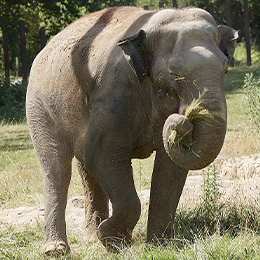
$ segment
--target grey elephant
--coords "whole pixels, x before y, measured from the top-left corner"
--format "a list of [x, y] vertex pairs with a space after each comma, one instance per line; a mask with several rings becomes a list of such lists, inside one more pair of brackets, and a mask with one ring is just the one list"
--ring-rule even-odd
[[[209, 12], [196, 8], [174, 9], [164, 9], [149, 11], [128, 7], [107, 9], [87, 15], [74, 22], [53, 38], [35, 59], [31, 70], [27, 93], [26, 106], [27, 119], [31, 136], [43, 173], [44, 181], [45, 203], [44, 237], [43, 252], [47, 254], [70, 252], [66, 234], [65, 212], [68, 188], [71, 177], [72, 158], [76, 158], [78, 169], [82, 179], [85, 197], [85, 237], [88, 241], [99, 239], [108, 249], [112, 249], [122, 243], [130, 243], [133, 230], [140, 216], [141, 206], [134, 184], [131, 162], [132, 158], [146, 158], [156, 151], [151, 187], [147, 231], [147, 241], [160, 240], [171, 236], [175, 212], [184, 186], [188, 170], [205, 168], [216, 158], [223, 144], [226, 128], [226, 104], [224, 94], [224, 77], [227, 70], [227, 65], [235, 50], [238, 31], [226, 26], [217, 26]], [[109, 199], [112, 204], [112, 216], [109, 216]]]

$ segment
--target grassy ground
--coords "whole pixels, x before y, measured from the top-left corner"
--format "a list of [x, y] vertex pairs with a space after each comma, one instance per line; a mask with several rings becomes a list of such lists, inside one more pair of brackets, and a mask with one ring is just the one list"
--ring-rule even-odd
[[[69, 241], [74, 255], [60, 257], [57, 259], [69, 259], [73, 260], [94, 259], [106, 259], [110, 260], [114, 259], [131, 260], [136, 259], [171, 260], [193, 260], [216, 259], [230, 260], [239, 259], [246, 259], [255, 260], [260, 259], [260, 237], [253, 234], [242, 234], [234, 238], [216, 235], [205, 238], [197, 238], [194, 243], [184, 239], [177, 241], [173, 239], [166, 244], [161, 246], [154, 246], [138, 241], [131, 247], [122, 250], [120, 254], [114, 254], [106, 252], [102, 246], [95, 244], [87, 247], [80, 241], [76, 238], [69, 237]], [[38, 226], [33, 229], [26, 227], [20, 230], [15, 230], [11, 229], [0, 235], [0, 242], [1, 246], [0, 251], [0, 259], [50, 259], [39, 253], [41, 245], [41, 226]]]
[[[176, 220], [185, 223], [186, 231], [180, 230], [176, 237], [162, 246], [156, 247], [144, 243], [145, 224], [139, 234], [137, 231], [134, 235], [135, 244], [117, 255], [106, 252], [99, 244], [86, 246], [80, 237], [73, 235], [69, 237], [73, 255], [60, 258], [64, 259], [183, 259], [260, 259], [260, 239], [259, 232], [260, 214], [255, 208], [252, 213], [244, 212], [241, 218], [241, 214], [233, 217], [228, 225], [237, 225], [239, 230], [234, 238], [232, 232], [222, 232], [224, 227], [219, 228], [215, 227], [214, 232], [207, 234], [207, 230], [191, 230], [197, 223], [201, 223], [201, 219], [197, 218], [198, 211], [187, 208], [178, 213]], [[23, 122], [18, 124], [0, 124], [0, 209], [22, 206], [28, 206], [43, 205], [43, 183], [40, 169], [30, 138], [27, 125]], [[220, 155], [224, 157], [237, 156], [259, 152], [260, 148], [259, 138], [246, 113], [245, 96], [242, 88], [244, 76], [247, 72], [254, 72], [256, 76], [260, 76], [259, 65], [250, 67], [237, 67], [229, 71], [226, 77], [226, 84], [225, 89], [228, 111], [228, 124], [226, 140]], [[46, 259], [39, 253], [42, 240], [42, 222], [35, 227], [22, 227], [18, 229], [11, 228], [0, 233], [0, 259]], [[137, 190], [142, 190], [150, 188], [150, 178], [153, 166], [154, 153], [150, 158], [143, 160], [133, 160], [134, 177]], [[82, 195], [81, 183], [74, 164], [73, 169], [72, 179], [69, 191], [69, 198], [78, 195]], [[257, 226], [248, 227], [248, 216]], [[142, 215], [141, 222], [145, 223], [147, 215]], [[224, 218], [225, 222], [231, 218]]]
[[249, 116], [247, 114], [247, 109], [246, 104], [245, 93], [243, 89], [244, 79], [245, 74], [250, 72], [254, 73], [255, 77], [260, 77], [260, 71], [258, 65], [253, 65], [255, 66], [247, 67], [243, 66], [230, 69], [226, 76], [225, 83], [225, 94], [227, 103], [228, 119], [227, 132], [224, 145], [220, 154], [220, 156], [227, 157], [232, 157], [244, 155], [248, 155], [254, 153], [258, 153], [260, 150], [260, 139], [256, 131], [255, 127], [250, 120]]

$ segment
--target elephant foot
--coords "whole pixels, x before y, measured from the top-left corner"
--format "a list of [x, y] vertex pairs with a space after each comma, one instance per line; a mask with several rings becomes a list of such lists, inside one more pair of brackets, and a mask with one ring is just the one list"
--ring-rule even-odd
[[116, 252], [120, 252], [123, 248], [128, 247], [131, 245], [132, 231], [128, 229], [125, 229], [125, 231], [119, 231], [113, 228], [109, 220], [111, 219], [107, 219], [100, 224], [98, 230], [97, 235], [99, 239], [108, 251]]
[[86, 230], [83, 235], [83, 238], [84, 242], [88, 243], [89, 244], [94, 243], [99, 241], [97, 234], [97, 228], [93, 229], [89, 230], [91, 231]]
[[53, 256], [64, 255], [70, 253], [70, 248], [65, 242], [61, 241], [50, 241], [52, 242], [47, 242], [42, 248], [42, 252], [49, 256]]

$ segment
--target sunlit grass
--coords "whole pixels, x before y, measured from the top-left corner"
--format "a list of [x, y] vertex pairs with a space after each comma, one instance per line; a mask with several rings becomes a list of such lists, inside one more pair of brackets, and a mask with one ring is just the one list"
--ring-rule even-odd
[[[237, 46], [234, 54], [235, 64], [238, 65], [246, 65], [247, 63], [247, 58], [246, 45], [245, 41], [241, 41]], [[258, 47], [255, 45], [251, 45], [251, 56], [252, 64], [259, 64], [260, 62], [260, 53]]]
[[[180, 260], [188, 259], [192, 260], [213, 259], [223, 259], [227, 260], [240, 259], [260, 259], [260, 237], [253, 232], [241, 232], [238, 236], [234, 238], [217, 234], [204, 237], [194, 234], [194, 239], [191, 241], [185, 238], [179, 239], [170, 239], [165, 243], [157, 246], [137, 241], [130, 247], [123, 250], [117, 254], [107, 252], [103, 246], [99, 243], [89, 244], [85, 244], [80, 238], [70, 235], [68, 239], [71, 246], [72, 254], [58, 257], [58, 259], [69, 259], [73, 260], [94, 259], [100, 260], [107, 259], [129, 260], [136, 259], [144, 260], [149, 259], [166, 259], [176, 259]], [[17, 229], [10, 228], [4, 232], [0, 233], [0, 259], [51, 259], [40, 253], [42, 237], [42, 225], [39, 224], [33, 228], [28, 226]]]
[[236, 67], [230, 70], [227, 74], [225, 80], [225, 95], [227, 103], [227, 131], [224, 144], [219, 156], [226, 157], [233, 157], [252, 154], [260, 152], [260, 138], [257, 133], [255, 127], [250, 120], [250, 118], [247, 114], [245, 99], [245, 92], [243, 88], [245, 74], [249, 72], [254, 72], [254, 75], [259, 77], [260, 73], [259, 66], [255, 66], [249, 67]]

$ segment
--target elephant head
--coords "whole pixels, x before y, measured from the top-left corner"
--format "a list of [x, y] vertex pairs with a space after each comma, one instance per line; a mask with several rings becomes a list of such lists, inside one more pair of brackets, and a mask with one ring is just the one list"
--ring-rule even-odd
[[205, 11], [195, 8], [188, 8], [184, 11], [168, 10], [162, 10], [153, 15], [145, 27], [138, 34], [120, 41], [118, 44], [122, 49], [127, 60], [138, 79], [141, 87], [143, 81], [149, 78], [158, 92], [165, 87], [171, 88], [178, 98], [172, 98], [172, 106], [178, 106], [178, 110], [169, 115], [163, 126], [163, 140], [165, 148], [172, 161], [183, 168], [190, 170], [203, 168], [210, 164], [219, 153], [223, 144], [226, 131], [227, 118], [226, 113], [226, 103], [224, 95], [224, 77], [227, 70], [228, 63], [232, 58], [237, 43], [238, 31], [223, 25], [217, 26], [211, 15]]

